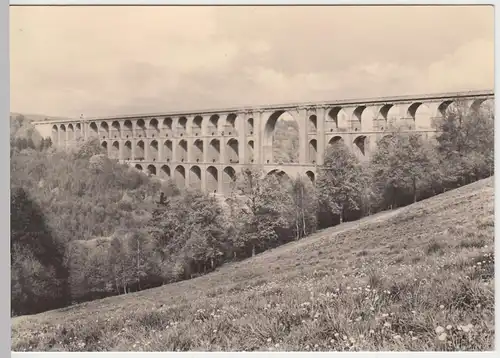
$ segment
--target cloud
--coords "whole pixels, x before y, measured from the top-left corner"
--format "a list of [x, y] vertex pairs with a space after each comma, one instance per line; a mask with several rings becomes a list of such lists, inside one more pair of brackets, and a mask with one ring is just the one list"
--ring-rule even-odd
[[427, 88], [435, 88], [442, 91], [451, 91], [455, 88], [470, 89], [493, 89], [494, 85], [494, 42], [480, 39], [465, 44], [459, 47], [456, 51], [433, 63], [427, 68], [427, 79], [430, 84]]
[[54, 115], [79, 116], [80, 112], [89, 116], [231, 106], [235, 105], [324, 100], [488, 88], [492, 88], [494, 79], [493, 28], [493, 8], [488, 6], [420, 7], [342, 7], [338, 6], [326, 7], [100, 7], [11, 7], [11, 110]]

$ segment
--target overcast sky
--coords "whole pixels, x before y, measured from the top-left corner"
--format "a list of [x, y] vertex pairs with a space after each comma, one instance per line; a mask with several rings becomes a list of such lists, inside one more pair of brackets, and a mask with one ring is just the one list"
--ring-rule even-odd
[[494, 10], [492, 6], [464, 6], [294, 7], [81, 7], [24, 7], [10, 7], [11, 111], [58, 116], [92, 116], [245, 105], [312, 101], [481, 89], [494, 89]]

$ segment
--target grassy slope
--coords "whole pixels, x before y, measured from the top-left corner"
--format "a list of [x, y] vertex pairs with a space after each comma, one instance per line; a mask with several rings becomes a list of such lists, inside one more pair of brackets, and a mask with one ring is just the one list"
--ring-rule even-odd
[[[404, 208], [376, 215], [319, 232], [306, 239], [280, 247], [239, 263], [229, 264], [206, 276], [125, 296], [114, 297], [37, 315], [12, 319], [12, 350], [150, 350], [461, 350], [493, 350], [494, 332], [493, 214], [494, 202], [493, 179], [487, 179]], [[435, 330], [438, 326], [445, 328], [446, 338]]]

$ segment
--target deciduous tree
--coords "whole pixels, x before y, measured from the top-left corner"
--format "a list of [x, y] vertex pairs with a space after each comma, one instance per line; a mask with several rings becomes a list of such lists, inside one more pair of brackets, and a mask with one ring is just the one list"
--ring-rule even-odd
[[340, 222], [343, 222], [346, 210], [353, 211], [359, 211], [361, 207], [363, 193], [365, 186], [363, 168], [352, 152], [343, 143], [338, 143], [328, 148], [325, 154], [324, 164], [318, 168], [317, 190], [319, 201], [333, 214], [339, 215]]

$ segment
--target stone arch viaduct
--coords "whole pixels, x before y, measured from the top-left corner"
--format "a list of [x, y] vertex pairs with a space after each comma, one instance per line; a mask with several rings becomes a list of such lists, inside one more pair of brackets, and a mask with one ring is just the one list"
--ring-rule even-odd
[[[162, 178], [171, 178], [180, 187], [190, 186], [209, 192], [228, 193], [229, 184], [243, 167], [256, 166], [268, 173], [273, 172], [284, 173], [291, 177], [306, 175], [314, 182], [317, 166], [322, 164], [326, 147], [341, 140], [362, 160], [369, 158], [379, 139], [388, 134], [388, 128], [395, 125], [404, 131], [421, 132], [428, 136], [434, 133], [433, 120], [444, 115], [448, 107], [455, 101], [465, 103], [470, 110], [477, 109], [486, 102], [494, 100], [494, 91], [471, 91], [428, 95], [391, 97], [311, 103], [304, 103], [149, 114], [143, 115], [129, 115], [71, 120], [47, 120], [35, 122], [35, 127], [43, 137], [51, 137], [54, 145], [65, 148], [75, 145], [80, 139], [98, 138], [110, 157]], [[296, 163], [277, 163], [273, 160], [272, 141], [275, 124], [284, 113], [290, 114], [298, 123], [299, 133], [299, 157]]]

